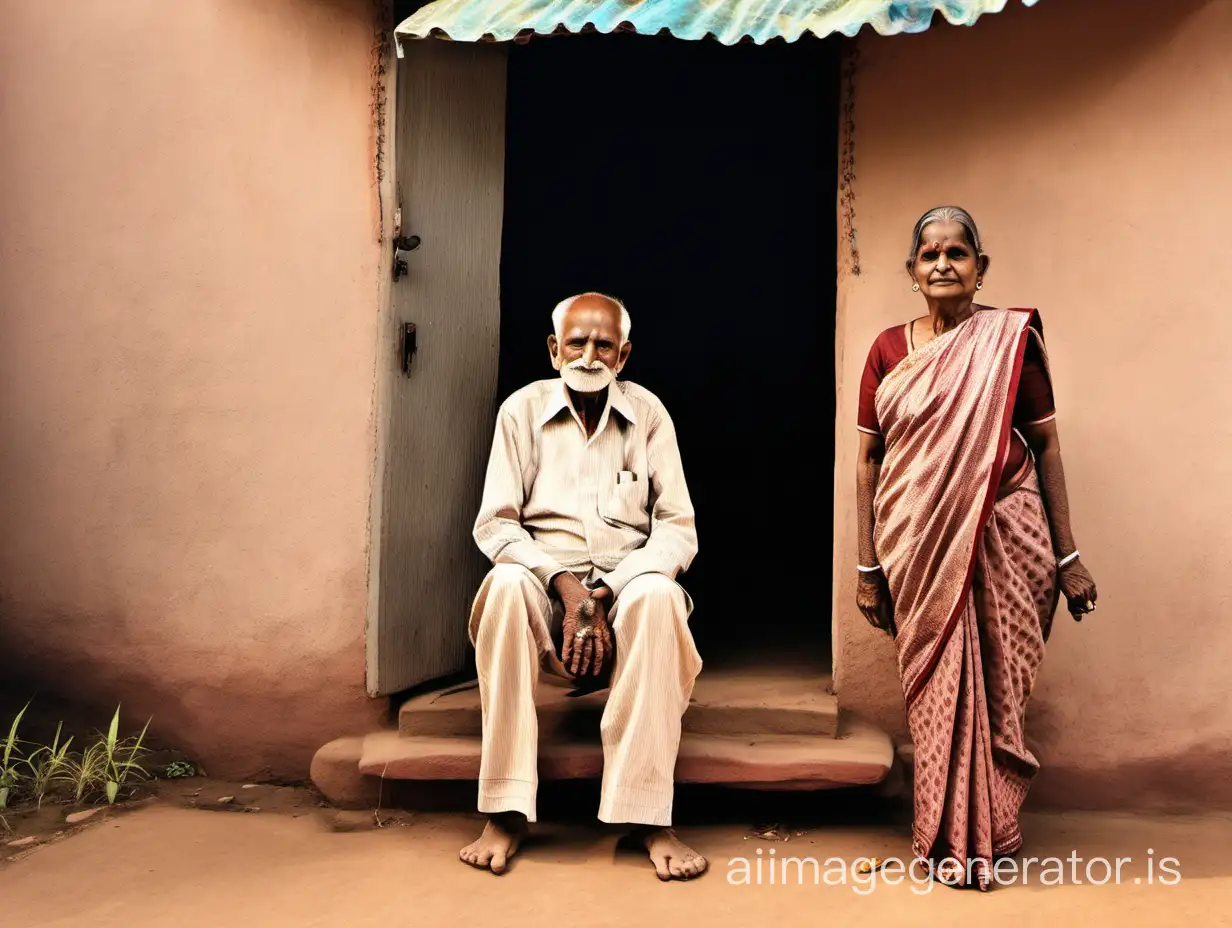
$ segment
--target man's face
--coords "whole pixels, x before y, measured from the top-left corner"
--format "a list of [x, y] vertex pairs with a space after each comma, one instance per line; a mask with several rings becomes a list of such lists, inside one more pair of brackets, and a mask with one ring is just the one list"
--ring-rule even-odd
[[630, 343], [621, 343], [621, 315], [618, 306], [604, 298], [587, 296], [575, 301], [565, 315], [559, 340], [555, 334], [549, 337], [548, 344], [554, 369], [561, 371], [568, 385], [577, 392], [597, 392], [605, 388], [624, 367], [631, 348]]

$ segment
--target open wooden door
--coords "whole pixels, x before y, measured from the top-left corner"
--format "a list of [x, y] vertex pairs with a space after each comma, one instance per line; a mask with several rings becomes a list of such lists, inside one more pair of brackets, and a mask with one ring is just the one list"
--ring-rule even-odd
[[[429, 40], [408, 42], [398, 64], [394, 147], [396, 208], [400, 209], [400, 234], [407, 249], [396, 254], [388, 344], [382, 358], [384, 429], [379, 442], [379, 527], [374, 527], [376, 571], [368, 637], [368, 692], [373, 695], [391, 694], [464, 668], [468, 662], [467, 619], [470, 604], [488, 564], [471, 538], [492, 436], [499, 354], [499, 270], [503, 207], [507, 54], [501, 46]], [[405, 259], [405, 270], [398, 274], [398, 258]]]

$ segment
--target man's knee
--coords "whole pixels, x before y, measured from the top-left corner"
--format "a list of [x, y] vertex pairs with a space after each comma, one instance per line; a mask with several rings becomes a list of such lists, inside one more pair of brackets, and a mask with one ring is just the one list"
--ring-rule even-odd
[[[482, 583], [473, 608], [471, 624], [472, 638], [478, 626], [491, 627], [493, 623], [514, 622], [525, 622], [528, 609], [532, 608], [531, 603], [541, 595], [541, 589], [533, 573], [520, 565], [501, 563], [493, 566]], [[514, 605], [519, 602], [525, 606]]]
[[519, 564], [500, 563], [493, 566], [486, 577], [484, 585], [490, 592], [520, 590], [528, 584], [535, 585], [536, 581], [533, 573]]
[[618, 602], [621, 611], [627, 610], [634, 606], [646, 607], [637, 611], [661, 612], [666, 616], [671, 613], [683, 609], [685, 601], [683, 591], [672, 579], [663, 574], [655, 573], [646, 573], [638, 576], [629, 581], [621, 592]]

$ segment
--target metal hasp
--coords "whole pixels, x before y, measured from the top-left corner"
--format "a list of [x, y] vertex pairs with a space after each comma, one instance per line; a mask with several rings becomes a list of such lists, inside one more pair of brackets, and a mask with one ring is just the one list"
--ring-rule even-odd
[[404, 323], [402, 327], [401, 340], [401, 367], [404, 374], [409, 377], [413, 356], [417, 350], [417, 332], [415, 323]]
[[394, 252], [393, 259], [393, 278], [396, 282], [408, 273], [408, 256], [410, 252], [418, 248], [421, 243], [421, 238], [415, 234], [410, 236], [398, 236], [393, 239]]

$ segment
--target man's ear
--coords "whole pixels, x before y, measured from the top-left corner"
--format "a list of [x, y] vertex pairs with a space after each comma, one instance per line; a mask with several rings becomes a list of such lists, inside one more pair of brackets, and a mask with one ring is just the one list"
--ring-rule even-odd
[[551, 363], [555, 371], [561, 370], [561, 365], [558, 348], [559, 344], [555, 334], [551, 334], [548, 338], [547, 343], [549, 350]]
[[622, 346], [619, 352], [615, 373], [619, 374], [627, 362], [631, 349], [631, 341], [626, 341]]

